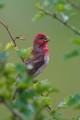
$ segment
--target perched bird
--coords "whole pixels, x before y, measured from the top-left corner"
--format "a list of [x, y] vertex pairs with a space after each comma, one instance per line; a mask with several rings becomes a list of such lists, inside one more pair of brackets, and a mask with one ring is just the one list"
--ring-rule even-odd
[[27, 71], [28, 75], [32, 76], [30, 77], [35, 77], [41, 73], [47, 65], [49, 61], [49, 56], [48, 43], [49, 39], [48, 38], [45, 34], [41, 33], [39, 33], [39, 35], [38, 33], [34, 39], [33, 43], [33, 47], [31, 53], [33, 57], [31, 58], [26, 59], [24, 62], [27, 67], [28, 70]]
[[[41, 33], [39, 33], [39, 35], [38, 33], [34, 39], [33, 44], [33, 46], [31, 50], [31, 56], [33, 57], [30, 57], [24, 60], [24, 64], [26, 65], [27, 69], [27, 71], [28, 75], [34, 78], [35, 77], [41, 73], [47, 65], [49, 61], [49, 56], [48, 43], [49, 39], [48, 38], [45, 34]], [[17, 88], [14, 93], [13, 96], [12, 100], [13, 98], [13, 101], [16, 97], [17, 91], [18, 93], [18, 88]]]

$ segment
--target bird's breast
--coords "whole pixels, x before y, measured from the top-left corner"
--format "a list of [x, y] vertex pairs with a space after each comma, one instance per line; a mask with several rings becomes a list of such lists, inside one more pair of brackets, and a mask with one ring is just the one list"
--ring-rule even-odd
[[49, 55], [45, 54], [44, 59], [45, 64], [48, 64], [49, 60]]

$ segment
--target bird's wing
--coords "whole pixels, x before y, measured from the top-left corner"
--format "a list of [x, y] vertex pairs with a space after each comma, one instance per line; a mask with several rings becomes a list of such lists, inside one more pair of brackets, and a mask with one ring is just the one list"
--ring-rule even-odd
[[28, 66], [32, 66], [32, 68], [30, 69], [27, 70], [29, 71], [27, 71], [30, 76], [34, 76], [34, 75], [37, 71], [44, 63], [44, 54], [40, 55], [42, 54], [39, 55], [36, 57], [32, 59], [27, 59], [25, 62], [25, 64], [27, 67], [28, 68]]

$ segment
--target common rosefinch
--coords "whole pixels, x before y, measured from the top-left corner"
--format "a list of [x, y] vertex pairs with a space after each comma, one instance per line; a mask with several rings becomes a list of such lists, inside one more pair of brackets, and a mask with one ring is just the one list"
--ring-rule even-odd
[[[42, 72], [47, 65], [49, 61], [49, 56], [48, 43], [49, 39], [48, 38], [45, 34], [41, 33], [39, 33], [39, 35], [38, 33], [34, 39], [33, 43], [33, 47], [31, 53], [33, 57], [31, 58], [26, 59], [24, 62], [24, 63], [27, 67], [27, 72], [29, 76], [34, 77], [35, 77]], [[15, 99], [17, 91], [19, 90], [17, 89], [16, 89], [13, 96], [13, 99]]]
[[49, 61], [49, 56], [48, 43], [49, 39], [48, 38], [45, 34], [41, 33], [37, 34], [35, 38], [34, 37], [32, 52], [31, 53], [33, 57], [32, 59], [30, 58], [26, 60], [25, 59], [25, 64], [27, 67], [28, 69], [30, 65], [31, 67], [31, 68], [27, 70], [28, 75], [31, 75], [29, 76], [34, 77], [40, 74], [44, 69], [47, 65]]

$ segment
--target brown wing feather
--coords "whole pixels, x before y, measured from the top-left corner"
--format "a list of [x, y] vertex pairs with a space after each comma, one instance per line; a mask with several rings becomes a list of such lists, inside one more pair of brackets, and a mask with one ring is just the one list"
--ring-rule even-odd
[[29, 59], [25, 61], [25, 65], [28, 66], [28, 65], [32, 65], [32, 69], [28, 69], [28, 71], [27, 71], [30, 76], [34, 76], [34, 75], [39, 68], [44, 64], [44, 54], [40, 55], [42, 54], [39, 55], [33, 59]]

